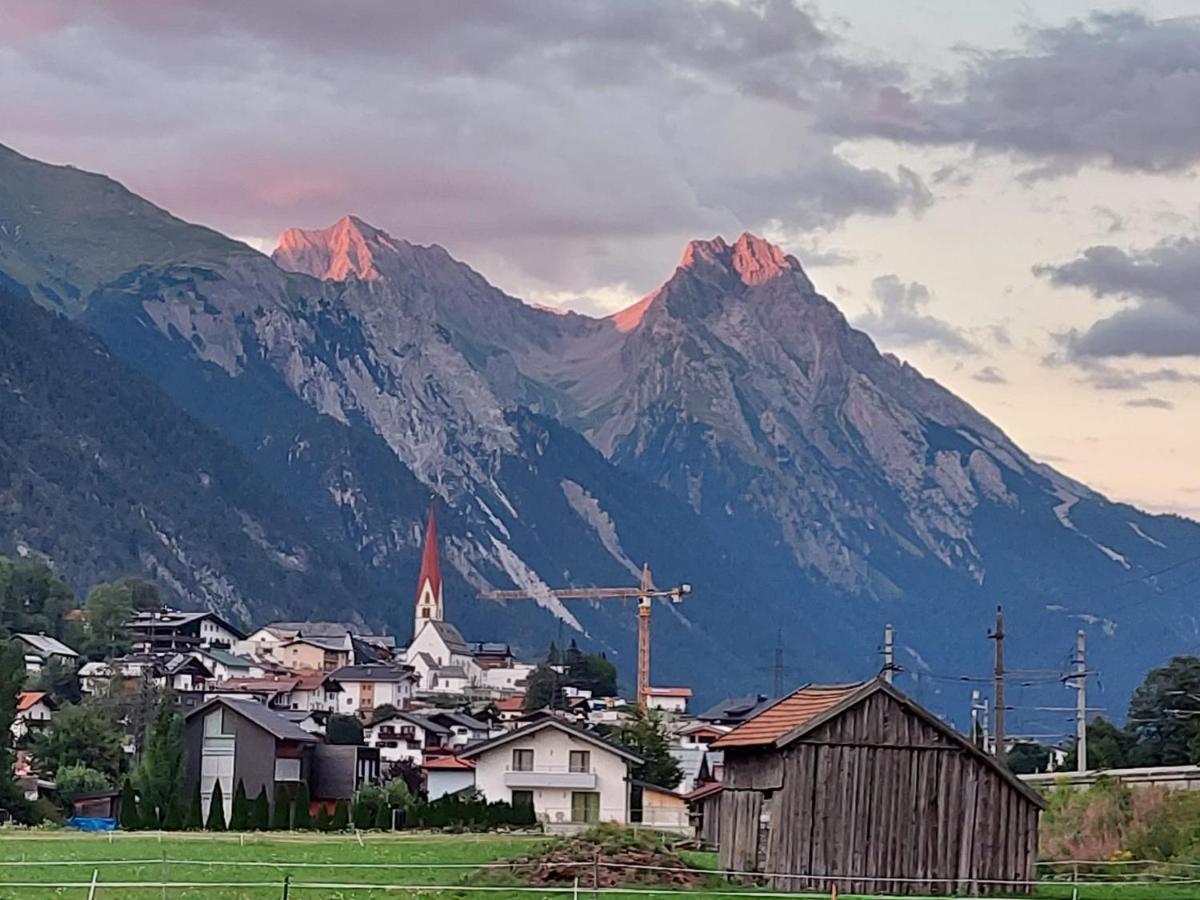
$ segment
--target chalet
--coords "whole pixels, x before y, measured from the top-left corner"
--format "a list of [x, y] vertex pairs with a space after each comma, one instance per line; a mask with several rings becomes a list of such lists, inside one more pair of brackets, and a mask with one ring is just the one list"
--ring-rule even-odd
[[39, 691], [23, 691], [18, 694], [16, 712], [10, 729], [13, 739], [18, 741], [45, 727], [51, 720], [57, 705], [48, 693]]
[[496, 710], [499, 721], [507, 726], [511, 726], [519, 720], [524, 714], [525, 695], [519, 694], [500, 698], [493, 703]]
[[416, 677], [409, 668], [390, 664], [345, 665], [333, 672], [332, 676], [343, 688], [339, 711], [344, 714], [357, 715], [369, 720], [377, 708], [387, 706], [405, 710], [411, 703]]
[[441, 750], [450, 733], [449, 729], [415, 714], [402, 711], [394, 711], [364, 726], [364, 744], [378, 750], [382, 763], [386, 764], [407, 761], [421, 766], [428, 750]]
[[135, 652], [150, 653], [169, 651], [184, 651], [208, 647], [228, 649], [245, 636], [239, 629], [212, 611], [184, 612], [173, 610], [137, 612], [128, 624]]
[[684, 687], [649, 687], [646, 692], [648, 708], [672, 715], [683, 715], [687, 710], [687, 705], [692, 696], [692, 689]]
[[78, 663], [78, 654], [71, 648], [55, 638], [40, 632], [35, 634], [31, 633], [15, 633], [12, 637], [21, 643], [27, 672], [34, 673], [39, 672], [46, 665], [52, 662], [73, 667]]
[[806, 686], [759, 711], [711, 745], [724, 753], [724, 776], [719, 805], [720, 868], [727, 870], [767, 872], [773, 890], [860, 893], [991, 893], [1011, 891], [1008, 882], [1034, 879], [1041, 797], [956, 731], [884, 681], [877, 679], [859, 684]]
[[489, 724], [466, 713], [452, 710], [427, 710], [420, 714], [423, 719], [446, 728], [448, 733], [442, 744], [443, 748], [458, 749], [486, 740], [494, 735]]
[[332, 672], [350, 663], [352, 652], [352, 643], [348, 637], [317, 637], [299, 636], [280, 645], [274, 650], [275, 659], [288, 670], [314, 670]]
[[425, 776], [427, 797], [431, 801], [447, 795], [475, 787], [475, 773], [476, 765], [474, 761], [450, 755], [433, 756], [425, 760], [422, 767]]
[[489, 801], [501, 800], [532, 806], [539, 821], [552, 826], [583, 827], [599, 822], [629, 823], [630, 807], [629, 767], [641, 763], [641, 759], [626, 748], [605, 739], [592, 732], [567, 724], [555, 718], [546, 719], [467, 748], [458, 755], [459, 759], [475, 762], [475, 786]]
[[221, 682], [234, 678], [264, 677], [267, 671], [262, 663], [234, 654], [226, 650], [214, 647], [195, 649], [188, 654], [200, 660], [212, 674], [214, 681]]
[[281, 714], [251, 699], [236, 699], [217, 697], [188, 713], [185, 719], [185, 741], [187, 765], [187, 781], [189, 788], [199, 781], [203, 810], [208, 811], [215, 785], [220, 782], [227, 820], [232, 812], [232, 800], [238, 781], [243, 782], [248, 797], [255, 797], [264, 786], [272, 803], [277, 785], [293, 785], [310, 779], [315, 746], [321, 741]]

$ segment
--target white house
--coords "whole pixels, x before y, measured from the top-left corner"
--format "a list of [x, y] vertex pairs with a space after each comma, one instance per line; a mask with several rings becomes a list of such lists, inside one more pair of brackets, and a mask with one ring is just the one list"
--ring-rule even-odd
[[55, 638], [42, 633], [17, 633], [12, 636], [21, 643], [27, 672], [33, 673], [38, 672], [48, 663], [53, 662], [73, 666], [77, 663], [78, 655], [74, 650]]
[[411, 703], [416, 676], [408, 669], [386, 664], [345, 665], [331, 674], [343, 689], [338, 711], [344, 714], [357, 715], [369, 718], [376, 708], [386, 705], [405, 710]]
[[685, 687], [648, 687], [647, 692], [647, 705], [650, 710], [655, 710], [672, 715], [682, 715], [686, 713], [688, 701], [692, 698], [692, 689]]
[[18, 694], [16, 714], [11, 725], [11, 732], [14, 739], [19, 740], [49, 723], [56, 707], [49, 695], [44, 692], [22, 692]]
[[200, 660], [212, 674], [214, 680], [219, 682], [234, 678], [260, 678], [266, 676], [266, 669], [260, 663], [233, 654], [218, 648], [202, 648], [193, 651], [189, 654]]
[[528, 681], [536, 667], [534, 664], [512, 662], [509, 666], [486, 668], [483, 672], [485, 685], [496, 690], [508, 692], [515, 692], [524, 691]]
[[475, 784], [488, 800], [532, 805], [539, 821], [553, 826], [580, 827], [603, 821], [628, 823], [630, 807], [629, 767], [642, 761], [633, 753], [590, 732], [553, 718], [546, 719], [465, 749], [458, 755], [461, 760], [475, 761]]
[[451, 732], [446, 727], [414, 714], [398, 711], [372, 722], [364, 727], [363, 735], [366, 746], [378, 749], [381, 763], [392, 763], [408, 761], [421, 766], [425, 760], [426, 749], [442, 747]]
[[452, 794], [475, 786], [475, 762], [454, 756], [438, 756], [427, 759], [422, 767], [425, 773], [428, 800], [432, 801], [448, 794]]

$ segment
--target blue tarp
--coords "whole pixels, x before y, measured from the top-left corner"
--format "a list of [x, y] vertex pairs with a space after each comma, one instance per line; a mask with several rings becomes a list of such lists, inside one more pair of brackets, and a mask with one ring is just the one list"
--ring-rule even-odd
[[115, 819], [111, 818], [81, 817], [72, 817], [67, 820], [67, 826], [85, 831], [111, 831], [116, 829], [117, 823]]

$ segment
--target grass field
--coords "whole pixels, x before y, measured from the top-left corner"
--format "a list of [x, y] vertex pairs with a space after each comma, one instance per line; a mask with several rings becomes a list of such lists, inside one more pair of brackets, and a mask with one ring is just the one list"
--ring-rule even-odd
[[[0, 900], [34, 900], [87, 897], [93, 872], [99, 873], [95, 900], [183, 900], [263, 900], [282, 897], [284, 875], [290, 876], [289, 896], [298, 900], [375, 900], [386, 897], [431, 900], [463, 900], [486, 897], [531, 900], [536, 897], [572, 896], [569, 888], [560, 895], [505, 885], [506, 872], [479, 868], [530, 851], [543, 837], [480, 835], [362, 835], [362, 842], [352, 835], [162, 836], [114, 836], [50, 832], [40, 833], [0, 832]], [[1080, 886], [1078, 900], [1179, 900], [1200, 897], [1200, 885], [1166, 885]], [[697, 900], [756, 895], [754, 890], [722, 883], [715, 879], [711, 890], [659, 894]], [[1072, 887], [1045, 885], [1036, 894], [1041, 898], [1072, 898]], [[606, 892], [605, 897], [632, 900], [654, 894]], [[689, 855], [694, 864], [713, 864], [704, 855]], [[154, 882], [153, 888], [129, 886], [128, 882]]]

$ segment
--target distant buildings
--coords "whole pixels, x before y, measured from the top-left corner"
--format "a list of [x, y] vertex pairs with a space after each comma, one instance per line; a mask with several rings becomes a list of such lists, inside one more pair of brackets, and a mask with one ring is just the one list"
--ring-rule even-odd
[[79, 656], [74, 650], [55, 638], [42, 633], [17, 633], [12, 636], [23, 646], [26, 671], [30, 673], [38, 672], [47, 665], [53, 662], [63, 665], [75, 666]]

